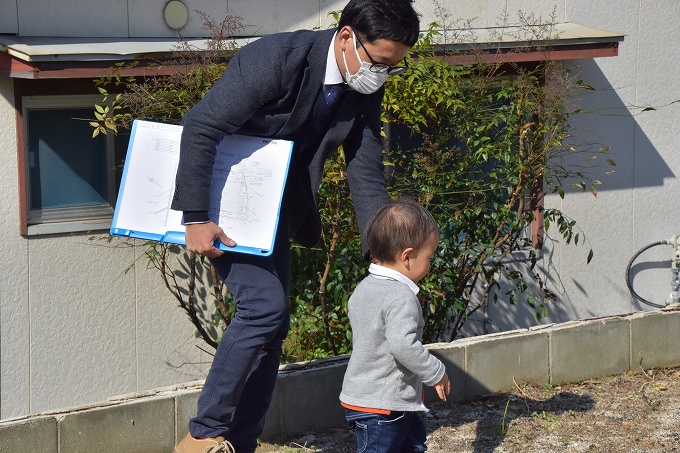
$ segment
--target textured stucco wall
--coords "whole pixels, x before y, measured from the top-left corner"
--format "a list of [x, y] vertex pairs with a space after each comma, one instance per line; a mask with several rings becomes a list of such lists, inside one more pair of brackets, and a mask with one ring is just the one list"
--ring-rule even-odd
[[[4, 3], [8, 3], [6, 11], [15, 13], [0, 20], [0, 33], [18, 33], [25, 36], [146, 37], [172, 37], [178, 34], [165, 24], [163, 13], [167, 0], [94, 0], [86, 2], [75, 0], [55, 2], [43, 0], [21, 0], [17, 2], [18, 6], [7, 0], [0, 0], [0, 9], [5, 10]], [[306, 0], [232, 0], [226, 1], [196, 0], [183, 0], [189, 12], [188, 24], [181, 30], [185, 37], [204, 36], [203, 22], [197, 11], [201, 11], [219, 21], [228, 14], [243, 18], [244, 24], [249, 25], [243, 32], [244, 36], [267, 34], [282, 30], [294, 30], [304, 28], [326, 27], [332, 20], [328, 15], [328, 11], [339, 10], [344, 6], [345, 1], [331, 0], [310, 1]]]
[[[112, 394], [135, 391], [204, 378], [211, 357], [198, 349], [193, 327], [161, 283], [158, 272], [147, 268], [142, 248], [125, 246], [121, 240], [106, 241], [107, 235], [86, 233], [25, 238], [19, 235], [19, 216], [16, 123], [13, 82], [11, 78], [0, 78], [0, 163], [4, 173], [0, 181], [0, 287], [0, 419], [99, 401]], [[131, 271], [125, 272], [133, 263], [137, 264]]]
[[[93, 0], [86, 2], [75, 0], [53, 2], [46, 0], [0, 0], [0, 9], [8, 14], [0, 15], [0, 33], [18, 33], [25, 36], [148, 37], [175, 37], [177, 33], [166, 25], [163, 16], [166, 0]], [[348, 0], [231, 0], [227, 1], [197, 0], [182, 0], [189, 12], [188, 24], [181, 30], [185, 37], [204, 36], [203, 23], [198, 11], [202, 12], [219, 21], [228, 14], [242, 18], [247, 28], [242, 32], [243, 36], [260, 35], [300, 29], [325, 28], [333, 21], [328, 12], [341, 10]], [[496, 26], [506, 21], [515, 22], [519, 11], [547, 19], [553, 16], [558, 23], [565, 20], [565, 0], [553, 2], [542, 2], [503, 0], [492, 0], [473, 2], [458, 0], [416, 0], [416, 9], [422, 14], [421, 23], [424, 30], [433, 20], [444, 26], [455, 28], [467, 25], [478, 27]]]
[[[592, 263], [585, 265], [588, 248], [556, 245], [550, 255], [567, 293], [562, 299], [566, 315], [579, 318], [637, 311], [648, 307], [633, 301], [625, 284], [625, 268], [632, 256], [645, 245], [679, 234], [680, 218], [675, 197], [680, 188], [676, 175], [680, 170], [680, 155], [677, 151], [677, 139], [680, 126], [680, 104], [670, 104], [680, 98], [680, 88], [676, 82], [679, 65], [674, 55], [679, 32], [675, 25], [680, 19], [680, 7], [677, 2], [669, 0], [652, 4], [630, 0], [617, 1], [616, 7], [581, 0], [567, 2], [566, 20], [620, 32], [626, 35], [618, 57], [569, 62], [568, 66], [578, 78], [595, 87], [596, 91], [583, 95], [580, 100], [584, 110], [595, 113], [573, 118], [575, 134], [594, 145], [595, 151], [601, 146], [611, 146], [611, 158], [617, 163], [616, 174], [600, 177], [603, 183], [596, 199], [589, 194], [571, 193], [562, 201], [555, 197], [549, 198], [548, 205], [559, 206], [571, 215], [583, 228], [596, 256]], [[657, 304], [664, 304], [671, 291], [671, 246], [662, 246], [643, 253], [633, 269], [633, 285], [638, 294]], [[656, 107], [656, 111], [640, 112], [646, 106]]]
[[0, 159], [3, 176], [0, 181], [0, 254], [3, 258], [0, 262], [0, 415], [27, 413], [29, 406], [29, 388], [30, 332], [27, 245], [19, 236], [18, 225], [19, 218], [16, 125], [14, 110], [14, 92], [12, 79], [0, 78]]

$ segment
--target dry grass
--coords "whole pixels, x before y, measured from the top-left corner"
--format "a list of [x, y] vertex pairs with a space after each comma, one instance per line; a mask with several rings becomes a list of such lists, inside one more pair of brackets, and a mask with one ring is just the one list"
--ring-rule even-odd
[[[431, 415], [425, 419], [428, 430], [428, 453], [455, 453], [520, 452], [524, 453], [571, 452], [640, 453], [645, 452], [680, 452], [680, 367], [626, 373], [557, 387], [520, 385], [506, 392], [492, 394], [474, 401], [463, 403], [438, 403], [431, 405]], [[312, 433], [275, 444], [263, 443], [256, 453], [354, 453], [356, 449], [353, 433], [345, 428], [321, 433]]]

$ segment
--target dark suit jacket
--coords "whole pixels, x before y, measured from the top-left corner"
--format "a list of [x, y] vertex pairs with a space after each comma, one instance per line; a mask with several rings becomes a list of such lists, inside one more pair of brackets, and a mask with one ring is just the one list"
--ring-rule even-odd
[[313, 246], [318, 242], [322, 230], [316, 202], [316, 192], [322, 180], [324, 161], [340, 144], [344, 145], [349, 185], [362, 237], [368, 220], [388, 198], [384, 180], [380, 131], [380, 115], [384, 89], [368, 96], [350, 90], [343, 96], [321, 140], [306, 140], [299, 130], [311, 114], [314, 103], [322, 87], [328, 51], [335, 29], [274, 34], [248, 44], [235, 54], [222, 77], [206, 95], [184, 118], [179, 167], [172, 209], [186, 211], [208, 211], [210, 183], [216, 145], [228, 133], [287, 139], [296, 138], [285, 197], [290, 219], [289, 231], [300, 245]]

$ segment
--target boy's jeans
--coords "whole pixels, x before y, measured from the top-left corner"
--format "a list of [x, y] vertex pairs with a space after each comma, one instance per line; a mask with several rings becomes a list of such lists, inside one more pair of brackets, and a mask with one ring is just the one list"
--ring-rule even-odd
[[385, 415], [354, 411], [349, 409], [345, 409], [346, 418], [350, 426], [355, 429], [357, 440], [357, 453], [408, 453], [423, 452], [427, 451], [426, 440], [426, 430], [422, 421], [416, 412], [393, 412], [389, 415]]

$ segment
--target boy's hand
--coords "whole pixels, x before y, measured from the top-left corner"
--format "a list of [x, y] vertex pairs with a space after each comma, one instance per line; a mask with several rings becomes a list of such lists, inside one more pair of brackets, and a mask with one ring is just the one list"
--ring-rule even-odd
[[443, 377], [439, 382], [434, 385], [435, 390], [442, 401], [446, 401], [446, 397], [450, 392], [450, 382], [448, 377], [445, 373]]

